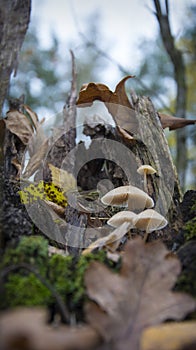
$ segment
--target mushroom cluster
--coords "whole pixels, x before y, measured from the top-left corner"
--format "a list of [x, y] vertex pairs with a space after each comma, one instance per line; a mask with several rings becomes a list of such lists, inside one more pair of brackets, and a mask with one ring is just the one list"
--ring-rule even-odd
[[[154, 202], [152, 198], [145, 192], [138, 188], [134, 186], [128, 185], [130, 186], [121, 186], [114, 189], [110, 191], [101, 198], [102, 204], [109, 205], [119, 207], [126, 207], [127, 210], [123, 210], [112, 216], [107, 222], [107, 223], [113, 227], [117, 227], [121, 225], [125, 222], [129, 222], [129, 229], [135, 228], [145, 232], [144, 236], [144, 240], [146, 243], [149, 233], [154, 231], [159, 230], [165, 227], [168, 223], [166, 219], [160, 214], [156, 211], [152, 209], [154, 206]], [[144, 175], [144, 187], [147, 188], [146, 175], [149, 174], [154, 174], [156, 171], [152, 167], [144, 165], [138, 169], [138, 173]]]

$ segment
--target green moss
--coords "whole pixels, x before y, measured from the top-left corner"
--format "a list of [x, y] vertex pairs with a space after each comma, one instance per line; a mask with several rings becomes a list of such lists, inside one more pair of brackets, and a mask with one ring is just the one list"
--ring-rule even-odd
[[73, 258], [70, 256], [63, 256], [55, 254], [54, 255], [50, 257], [48, 265], [48, 277], [50, 282], [61, 295], [66, 302], [67, 295], [71, 290], [71, 286], [73, 282], [73, 275], [74, 273], [72, 265], [73, 263]]
[[48, 242], [44, 237], [40, 236], [32, 236], [34, 235], [27, 237], [22, 237], [17, 247], [15, 248], [8, 248], [5, 253], [2, 260], [1, 266], [3, 267], [13, 265], [20, 263], [27, 263], [32, 265], [36, 265], [42, 273], [46, 270], [45, 262], [48, 256]]
[[5, 308], [3, 307], [29, 306], [46, 305], [51, 298], [51, 294], [49, 290], [40, 282], [34, 274], [31, 273], [26, 276], [22, 276], [21, 274], [10, 274], [4, 287], [5, 288], [4, 293], [4, 297], [1, 301], [1, 307]]
[[[114, 269], [118, 268], [115, 263], [107, 259], [106, 254], [103, 250], [93, 254], [92, 253], [76, 258], [72, 256], [64, 256], [55, 254], [49, 257], [48, 254], [48, 241], [44, 238], [40, 236], [33, 236], [29, 237], [23, 237], [15, 249], [11, 248], [7, 249], [3, 257], [1, 266], [3, 270], [12, 265], [25, 263], [37, 270], [42, 279], [46, 281], [60, 294], [67, 306], [72, 311], [82, 308], [83, 303], [86, 297], [85, 294], [84, 275], [91, 261], [99, 261]], [[33, 305], [48, 305], [55, 301], [48, 288], [31, 272], [24, 268], [8, 274], [4, 280], [3, 297], [0, 307], [7, 307]]]
[[186, 241], [193, 240], [191, 239], [196, 239], [196, 217], [194, 218], [186, 223], [187, 224], [183, 227], [184, 231], [184, 236]]

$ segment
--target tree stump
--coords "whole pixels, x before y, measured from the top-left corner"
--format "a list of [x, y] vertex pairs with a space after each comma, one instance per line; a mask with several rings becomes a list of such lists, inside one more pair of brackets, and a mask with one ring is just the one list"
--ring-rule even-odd
[[[134, 126], [132, 135], [126, 132], [124, 134], [118, 125], [114, 126], [97, 122], [94, 126], [86, 124], [83, 133], [91, 138], [91, 144], [87, 150], [83, 141], [76, 145], [75, 139], [76, 133], [72, 124], [71, 128], [63, 133], [61, 128], [61, 137], [57, 140], [49, 148], [48, 156], [45, 160], [43, 181], [49, 181], [48, 162], [61, 169], [68, 167], [68, 171], [72, 173], [77, 180], [78, 190], [68, 196], [68, 205], [65, 209], [64, 217], [59, 220], [53, 215], [52, 210], [48, 211], [46, 204], [39, 201], [27, 209], [36, 226], [37, 220], [41, 222], [39, 226], [40, 230], [61, 245], [70, 247], [70, 251], [76, 254], [95, 240], [107, 234], [112, 230], [107, 224], [107, 219], [114, 214], [113, 209], [104, 207], [100, 201], [100, 197], [112, 188], [124, 185], [132, 185], [144, 190], [143, 177], [136, 171], [141, 164], [149, 164], [156, 169], [156, 173], [147, 177], [148, 193], [155, 201], [155, 209], [168, 219], [169, 227], [150, 235], [150, 240], [160, 238], [170, 245], [182, 222], [179, 208], [180, 198], [180, 191], [176, 171], [172, 161], [167, 142], [157, 114], [150, 100], [145, 97], [139, 97], [133, 102], [130, 117]], [[24, 150], [24, 145], [20, 147], [18, 137], [7, 132], [5, 140], [5, 159], [6, 173], [10, 180], [16, 174], [16, 170], [13, 166], [13, 159], [15, 155], [10, 150], [10, 136], [12, 140], [12, 150], [16, 148], [21, 160], [21, 154]], [[16, 211], [20, 207], [18, 194], [15, 192], [16, 200], [13, 200], [13, 192], [10, 201], [8, 192], [6, 194], [6, 202], [10, 203], [10, 209], [14, 204], [17, 215], [21, 215], [12, 231], [16, 231], [26, 216], [23, 211]], [[27, 234], [25, 230], [33, 224], [29, 223], [22, 229], [22, 233]], [[95, 197], [91, 197], [92, 193], [96, 193]], [[123, 112], [130, 113], [129, 109]], [[9, 213], [9, 208], [5, 210]]]

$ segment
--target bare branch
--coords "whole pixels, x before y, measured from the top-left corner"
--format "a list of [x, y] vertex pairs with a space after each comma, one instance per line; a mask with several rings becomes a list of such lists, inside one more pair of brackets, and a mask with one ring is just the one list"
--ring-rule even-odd
[[72, 77], [71, 88], [67, 103], [64, 107], [64, 112], [63, 110], [64, 116], [64, 121], [67, 130], [70, 130], [70, 128], [75, 128], [76, 116], [76, 109], [77, 89], [77, 75], [76, 70], [75, 59], [74, 54], [72, 50], [70, 50], [72, 65]]
[[165, 0], [166, 12], [166, 13], [169, 18], [169, 5], [168, 0]]

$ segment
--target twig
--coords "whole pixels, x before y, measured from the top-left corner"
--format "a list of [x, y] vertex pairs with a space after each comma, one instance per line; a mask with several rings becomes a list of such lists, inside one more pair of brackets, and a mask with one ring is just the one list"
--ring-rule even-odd
[[67, 103], [68, 104], [64, 106], [64, 122], [66, 125], [66, 129], [69, 130], [72, 128], [75, 128], [76, 114], [76, 109], [77, 89], [77, 75], [76, 70], [75, 59], [74, 54], [72, 50], [70, 50], [71, 57], [72, 63], [72, 77], [71, 88]]
[[52, 295], [55, 299], [57, 303], [61, 317], [62, 317], [62, 321], [66, 323], [69, 323], [70, 319], [69, 311], [67, 309], [64, 303], [64, 302], [59, 294], [51, 285], [37, 270], [37, 269], [30, 265], [26, 263], [18, 263], [20, 264], [12, 265], [11, 265], [7, 267], [2, 270], [0, 276], [1, 280], [2, 280], [10, 273], [17, 270], [21, 269], [25, 269], [32, 273], [40, 280], [42, 284], [46, 286], [51, 293]]

